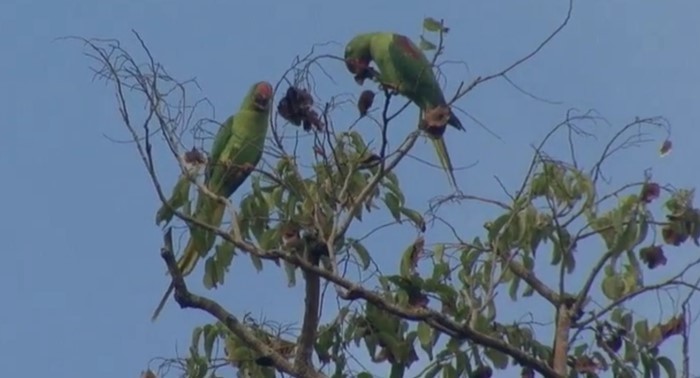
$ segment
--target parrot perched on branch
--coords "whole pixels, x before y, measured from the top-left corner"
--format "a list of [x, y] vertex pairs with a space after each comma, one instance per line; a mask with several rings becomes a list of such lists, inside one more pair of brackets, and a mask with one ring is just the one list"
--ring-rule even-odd
[[[433, 72], [431, 63], [420, 49], [407, 37], [399, 34], [387, 32], [375, 32], [357, 35], [346, 45], [344, 57], [347, 68], [355, 77], [355, 81], [360, 85], [368, 78], [373, 79], [380, 83], [385, 89], [395, 91], [409, 99], [420, 108], [422, 115], [420, 126], [431, 138], [443, 169], [447, 172], [451, 184], [456, 187], [452, 164], [444, 141], [442, 137], [448, 124], [460, 130], [465, 130], [460, 121], [447, 104], [443, 93]], [[378, 72], [369, 66], [372, 61], [376, 64]]]
[[[269, 82], [258, 82], [251, 87], [236, 114], [228, 118], [220, 128], [215, 137], [205, 171], [204, 186], [213, 193], [224, 198], [230, 197], [244, 182], [261, 159], [268, 126], [269, 115], [272, 104], [273, 88]], [[213, 247], [216, 237], [215, 233], [207, 231], [196, 225], [190, 225], [190, 238], [178, 261], [178, 267], [184, 277], [192, 272], [199, 258], [204, 256]], [[200, 222], [216, 227], [220, 225], [226, 208], [225, 204], [200, 191], [196, 204], [195, 210], [192, 216]], [[152, 320], [156, 319], [173, 290], [172, 282], [152, 316]], [[158, 214], [163, 213], [162, 207]]]

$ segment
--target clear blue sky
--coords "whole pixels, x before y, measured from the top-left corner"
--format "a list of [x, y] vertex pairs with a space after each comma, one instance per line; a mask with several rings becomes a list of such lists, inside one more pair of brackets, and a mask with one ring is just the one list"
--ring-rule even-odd
[[[149, 317], [168, 281], [158, 251], [162, 234], [152, 221], [158, 202], [132, 145], [110, 143], [103, 135], [125, 139], [110, 88], [93, 81], [79, 43], [53, 40], [68, 35], [122, 39], [135, 48], [130, 28], [139, 31], [160, 61], [178, 78], [196, 77], [204, 94], [214, 102], [219, 120], [233, 110], [252, 81], [277, 79], [295, 55], [305, 53], [314, 42], [344, 42], [355, 33], [371, 30], [390, 30], [417, 37], [423, 16], [444, 17], [450, 28], [447, 58], [468, 62], [470, 75], [456, 67], [449, 72], [453, 77], [488, 74], [530, 51], [558, 24], [566, 11], [565, 1], [448, 1], [440, 2], [402, 1], [399, 8], [380, 1], [268, 1], [248, 2], [220, 1], [53, 1], [5, 0], [0, 3], [0, 139], [3, 211], [0, 221], [3, 260], [0, 269], [3, 304], [0, 314], [0, 370], [5, 376], [100, 377], [135, 377], [153, 356], [171, 356], [188, 348], [190, 328], [207, 318], [192, 311], [180, 311], [171, 302], [157, 323], [151, 323]], [[469, 133], [456, 135], [449, 143], [458, 166], [480, 161], [476, 167], [459, 173], [463, 189], [476, 194], [496, 194], [495, 174], [514, 188], [524, 171], [531, 144], [538, 141], [569, 107], [595, 108], [616, 127], [636, 116], [664, 115], [673, 123], [674, 151], [668, 158], [658, 159], [656, 142], [632, 151], [609, 168], [617, 184], [640, 178], [644, 169], [652, 168], [657, 181], [683, 186], [700, 186], [696, 168], [700, 118], [699, 2], [675, 2], [578, 0], [570, 26], [537, 57], [510, 75], [520, 86], [542, 97], [563, 102], [557, 106], [530, 99], [500, 80], [471, 93], [459, 104], [504, 139], [500, 141], [464, 117]], [[269, 268], [264, 275], [252, 274], [247, 262], [232, 269], [236, 282], [245, 283], [245, 289], [230, 287], [212, 294], [240, 313], [246, 309], [284, 322], [298, 318], [301, 288], [286, 289], [283, 275]], [[429, 184], [445, 182], [441, 172], [423, 167], [420, 175], [403, 168], [403, 183], [410, 185], [409, 200], [439, 192]], [[454, 211], [451, 216], [479, 233], [486, 213], [472, 205]], [[699, 249], [689, 247], [670, 251], [670, 263], [647, 283], [677, 269]], [[376, 238], [370, 246], [388, 255], [388, 262], [404, 249]], [[658, 316], [656, 297], [652, 296], [637, 309]], [[349, 75], [338, 79], [338, 88], [359, 93]], [[175, 178], [174, 165], [162, 171], [167, 184]], [[418, 154], [434, 162], [432, 152], [421, 143]], [[602, 139], [612, 131], [602, 124], [597, 130]], [[700, 365], [695, 358], [693, 372], [700, 375]], [[342, 47], [328, 50], [340, 55]]]

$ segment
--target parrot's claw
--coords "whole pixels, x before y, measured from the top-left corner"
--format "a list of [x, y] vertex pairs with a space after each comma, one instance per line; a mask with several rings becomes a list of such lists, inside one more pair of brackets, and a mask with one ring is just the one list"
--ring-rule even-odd
[[398, 86], [393, 84], [387, 83], [380, 83], [380, 88], [385, 91], [390, 95], [397, 95], [399, 94], [399, 90]]

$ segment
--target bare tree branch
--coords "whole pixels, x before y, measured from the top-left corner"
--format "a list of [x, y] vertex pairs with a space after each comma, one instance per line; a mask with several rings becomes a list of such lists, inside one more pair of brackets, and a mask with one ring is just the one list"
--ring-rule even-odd
[[321, 378], [326, 376], [308, 368], [308, 366], [294, 366], [281, 355], [260, 340], [249, 330], [233, 315], [216, 302], [207, 298], [193, 294], [188, 290], [185, 282], [177, 266], [174, 255], [172, 251], [172, 241], [171, 232], [169, 229], [165, 235], [165, 244], [161, 251], [161, 255], [167, 266], [170, 274], [173, 280], [175, 290], [174, 293], [175, 299], [182, 308], [192, 308], [201, 310], [208, 313], [224, 324], [229, 330], [248, 344], [257, 352], [270, 358], [276, 368], [280, 371], [295, 377], [300, 377]]

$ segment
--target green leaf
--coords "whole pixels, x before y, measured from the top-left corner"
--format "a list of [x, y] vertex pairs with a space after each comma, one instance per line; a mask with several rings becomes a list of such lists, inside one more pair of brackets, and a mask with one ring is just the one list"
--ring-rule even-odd
[[517, 293], [520, 282], [520, 278], [519, 277], [515, 277], [512, 281], [509, 288], [509, 294], [512, 300], [515, 301], [517, 300]]
[[260, 258], [257, 256], [251, 253], [249, 253], [249, 256], [253, 265], [256, 269], [257, 272], [260, 272], [263, 268], [262, 262]]
[[465, 247], [460, 250], [460, 261], [462, 266], [466, 271], [471, 272], [474, 267], [475, 263], [481, 253], [470, 247]]
[[436, 50], [437, 46], [431, 42], [427, 40], [422, 36], [420, 37], [419, 48], [426, 51]]
[[436, 377], [438, 373], [442, 370], [443, 366], [438, 364], [434, 366], [427, 371], [423, 377], [424, 378], [432, 378]]
[[434, 259], [437, 263], [442, 261], [444, 256], [445, 246], [445, 245], [441, 243], [436, 245], [433, 251]]
[[209, 256], [205, 263], [205, 273], [203, 277], [203, 284], [206, 289], [211, 289], [216, 287], [217, 278], [216, 265], [213, 258]]
[[674, 378], [677, 376], [677, 372], [675, 367], [672, 361], [666, 357], [658, 357], [656, 360], [658, 364], [662, 366], [666, 372], [668, 378]]
[[649, 330], [648, 321], [646, 320], [641, 320], [637, 322], [636, 322], [634, 326], [634, 329], [637, 339], [643, 343], [647, 343], [649, 340]]
[[652, 377], [655, 378], [660, 378], [660, 371], [659, 366], [656, 360], [654, 359], [649, 359], [648, 361], [650, 371], [651, 369]]
[[573, 254], [569, 251], [564, 253], [564, 265], [568, 274], [572, 274], [574, 272], [576, 264], [576, 261]]
[[218, 259], [214, 258], [215, 274], [216, 279], [215, 283], [215, 287], [218, 287], [219, 285], [223, 285], [224, 283], [225, 276], [228, 269], [224, 265], [219, 263]]
[[235, 252], [235, 248], [233, 244], [225, 241], [217, 245], [215, 254], [217, 262], [217, 265], [221, 266], [227, 269], [230, 265], [234, 256]]
[[428, 353], [432, 352], [433, 342], [433, 329], [425, 322], [422, 321], [418, 323], [417, 329], [417, 333], [420, 344], [424, 351]]
[[561, 263], [562, 257], [562, 249], [558, 247], [558, 243], [556, 239], [552, 238], [553, 244], [554, 242], [554, 247], [552, 250], [552, 259], [550, 263], [552, 265], [557, 265]]
[[199, 343], [199, 340], [203, 331], [203, 328], [201, 327], [195, 327], [193, 330], [191, 340], [191, 346], [192, 346], [196, 347]]
[[192, 201], [188, 200], [187, 200], [183, 206], [183, 210], [182, 211], [185, 215], [192, 216]]
[[[167, 201], [174, 210], [177, 210], [184, 206], [188, 202], [191, 183], [190, 179], [185, 175], [181, 174], [174, 188], [171, 196]], [[168, 208], [164, 203], [156, 215], [156, 224], [158, 225], [163, 222], [168, 223], [173, 219], [174, 212]], [[198, 170], [198, 165], [195, 174]]]
[[443, 365], [443, 373], [442, 377], [445, 378], [457, 378], [457, 373], [455, 369], [452, 365]]
[[663, 338], [660, 327], [659, 326], [655, 326], [649, 330], [649, 334], [648, 336], [647, 343], [654, 344], [660, 342]]
[[620, 324], [623, 311], [620, 307], [616, 307], [611, 313], [610, 319], [614, 322]]
[[615, 300], [619, 298], [622, 294], [625, 288], [624, 283], [621, 278], [615, 275], [605, 277], [602, 283], [602, 289], [603, 293], [607, 298], [611, 300]]
[[421, 214], [414, 210], [405, 207], [401, 207], [400, 212], [412, 221], [421, 232], [425, 232], [426, 228], [425, 222]]
[[624, 344], [624, 360], [631, 363], [636, 366], [639, 360], [639, 355], [635, 345], [631, 342], [625, 339]]
[[209, 324], [204, 327], [204, 346], [205, 356], [208, 360], [212, 360], [212, 353], [215, 341], [218, 335], [217, 329]]
[[574, 355], [578, 357], [579, 356], [580, 356], [588, 349], [588, 345], [586, 344], [582, 344], [577, 346], [574, 348]]
[[635, 221], [631, 219], [624, 227], [623, 232], [617, 235], [616, 235], [611, 252], [615, 254], [625, 251], [633, 247], [636, 243], [639, 235], [638, 234], [639, 229]]
[[[621, 276], [624, 286], [623, 294], [625, 294], [633, 291], [640, 287], [643, 284], [640, 282], [641, 278], [641, 272], [636, 268], [640, 266], [639, 265], [637, 262], [637, 267], [633, 265], [629, 265], [625, 264], [624, 268], [624, 272]], [[630, 254], [636, 258], [633, 253], [628, 253]]]
[[208, 369], [208, 365], [205, 359], [200, 358], [196, 358], [196, 359], [188, 361], [188, 367], [187, 372], [188, 372], [187, 376], [194, 378], [204, 378], [206, 375]]
[[354, 131], [349, 131], [351, 132], [347, 132], [347, 134], [350, 139], [353, 146], [358, 153], [362, 153], [366, 152], [367, 148], [367, 147], [362, 137], [359, 133]]
[[532, 246], [533, 238], [536, 226], [537, 215], [537, 211], [532, 205], [528, 205], [524, 210], [519, 212], [518, 217], [518, 225], [519, 233], [516, 238], [518, 244], [522, 244], [522, 247], [528, 252], [532, 252]]
[[387, 207], [390, 211], [394, 219], [400, 223], [401, 222], [400, 217], [400, 207], [399, 198], [391, 192], [387, 192], [384, 197], [384, 201]]
[[508, 365], [508, 356], [494, 349], [490, 348], [486, 348], [484, 353], [494, 365], [498, 369], [505, 369]]
[[362, 372], [357, 375], [358, 378], [373, 378], [375, 377], [371, 374], [367, 372]]
[[495, 220], [493, 222], [487, 223], [486, 227], [488, 231], [488, 237], [489, 241], [495, 241], [496, 238], [501, 230], [509, 219], [510, 219], [511, 215], [509, 212], [500, 216]]
[[387, 179], [383, 181], [383, 186], [387, 189], [399, 199], [399, 203], [405, 203], [405, 198], [400, 188], [398, 179], [394, 173], [392, 172], [386, 174], [385, 179]]
[[443, 30], [443, 26], [442, 26], [441, 22], [431, 17], [425, 17], [423, 21], [423, 28], [427, 31], [433, 32], [437, 32]]
[[423, 248], [423, 238], [419, 238], [409, 245], [403, 252], [400, 264], [400, 275], [404, 277], [409, 277], [413, 274], [415, 267], [415, 257], [414, 253], [416, 253], [415, 248]]
[[274, 227], [276, 228], [271, 228], [264, 231], [263, 232], [259, 240], [259, 245], [263, 250], [267, 250], [272, 249], [278, 246], [281, 239], [279, 232], [279, 227]]
[[276, 187], [275, 187], [271, 193], [268, 196], [269, 203], [275, 208], [281, 210], [283, 210], [283, 201], [282, 203], [284, 192], [284, 187], [280, 185]]
[[639, 227], [637, 240], [636, 241], [633, 246], [634, 247], [635, 247], [642, 243], [646, 240], [648, 234], [649, 228], [649, 221], [646, 215], [647, 214], [643, 214], [639, 216], [639, 222], [638, 227]]
[[657, 365], [655, 360], [649, 358], [649, 357], [645, 352], [640, 354], [643, 370], [645, 374], [645, 377], [649, 377], [658, 378], [660, 372]]
[[367, 249], [358, 241], [353, 240], [351, 243], [352, 248], [354, 249], [358, 256], [362, 264], [363, 271], [369, 268], [371, 260], [370, 255]]
[[454, 356], [456, 361], [455, 364], [456, 372], [459, 377], [463, 376], [465, 371], [467, 371], [471, 366], [469, 359], [466, 353], [456, 353]]
[[606, 213], [605, 215], [597, 218], [591, 219], [590, 222], [594, 230], [599, 233], [599, 235], [603, 240], [607, 248], [610, 249], [612, 248], [615, 241], [615, 232], [612, 227], [611, 213]]
[[622, 326], [626, 331], [631, 331], [633, 319], [631, 313], [627, 313], [623, 315], [621, 320], [620, 323]]

